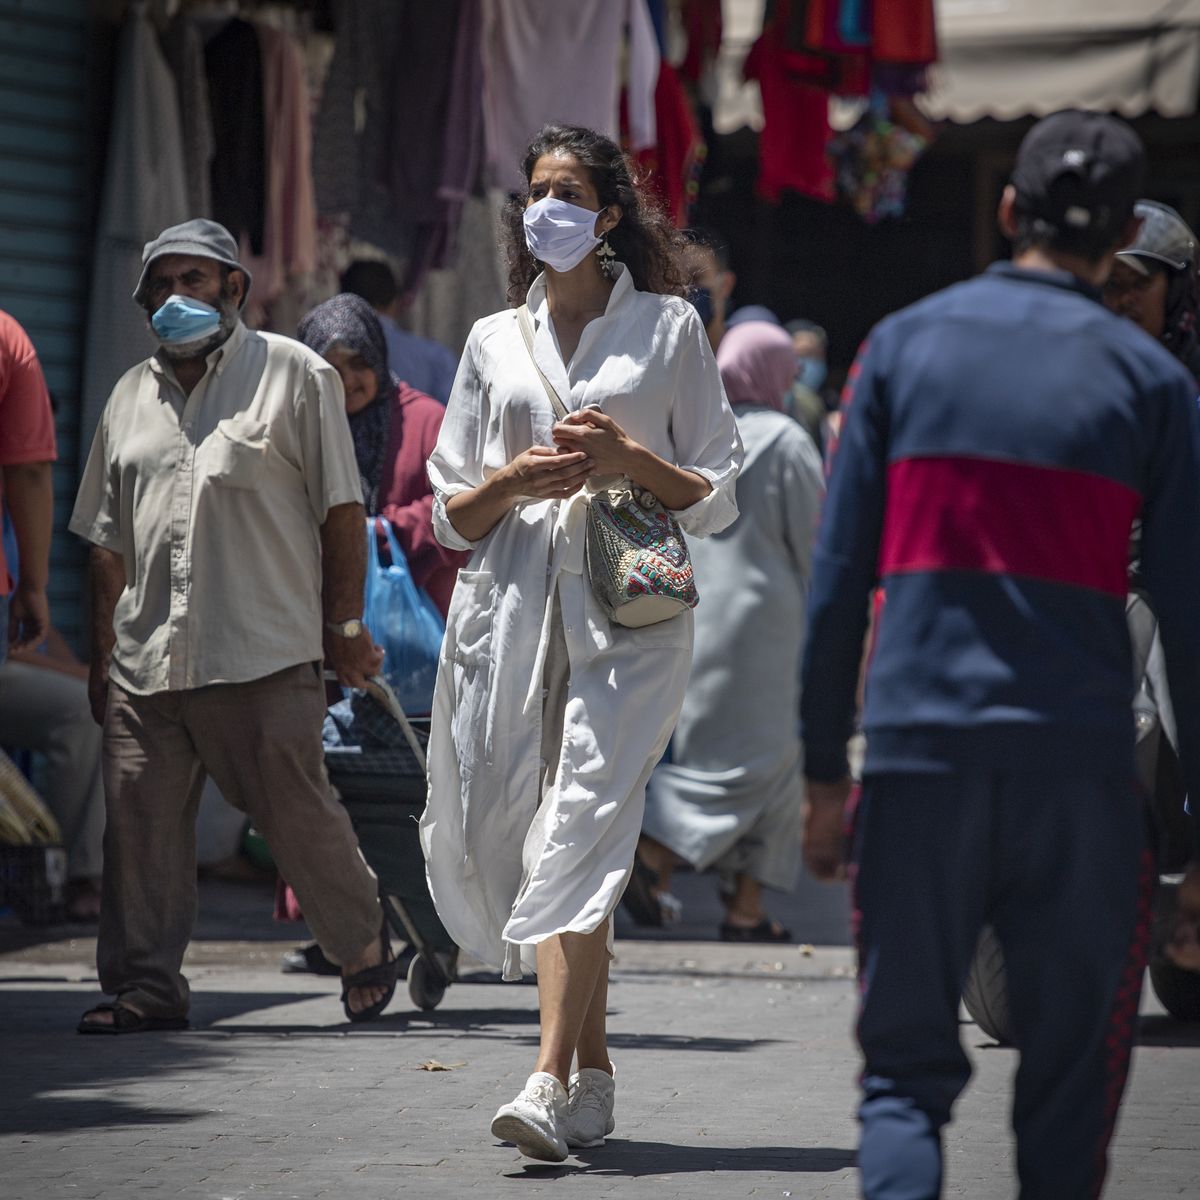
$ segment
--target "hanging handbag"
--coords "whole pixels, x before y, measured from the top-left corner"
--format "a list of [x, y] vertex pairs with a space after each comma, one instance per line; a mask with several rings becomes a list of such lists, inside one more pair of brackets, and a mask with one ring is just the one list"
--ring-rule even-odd
[[[670, 511], [650, 492], [625, 477], [616, 484], [591, 494], [588, 505], [585, 547], [587, 573], [594, 594], [613, 622], [628, 627], [641, 627], [666, 620], [698, 605], [693, 569], [682, 530]], [[569, 411], [535, 360], [532, 321], [526, 304], [517, 309], [517, 319], [528, 353], [558, 419], [565, 420]]]

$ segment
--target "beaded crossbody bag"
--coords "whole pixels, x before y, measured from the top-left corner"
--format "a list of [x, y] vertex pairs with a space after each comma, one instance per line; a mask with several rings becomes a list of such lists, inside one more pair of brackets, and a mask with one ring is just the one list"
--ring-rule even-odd
[[[697, 605], [698, 599], [692, 564], [682, 530], [670, 511], [651, 493], [626, 478], [589, 496], [585, 542], [587, 572], [592, 590], [612, 621], [627, 627], [641, 627], [670, 619]], [[517, 318], [529, 355], [559, 421], [569, 412], [534, 358], [532, 321], [526, 305], [517, 310]]]

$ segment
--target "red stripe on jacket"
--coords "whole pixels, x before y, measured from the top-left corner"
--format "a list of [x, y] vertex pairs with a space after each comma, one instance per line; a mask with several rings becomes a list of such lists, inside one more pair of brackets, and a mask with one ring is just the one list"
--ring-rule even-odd
[[1127, 590], [1128, 540], [1131, 525], [1140, 510], [1141, 496], [1133, 489], [1116, 481], [1085, 472], [978, 457], [935, 456], [903, 459], [889, 464], [886, 512], [879, 559], [879, 575], [946, 570], [974, 571], [1017, 576], [1087, 588], [1123, 597]]

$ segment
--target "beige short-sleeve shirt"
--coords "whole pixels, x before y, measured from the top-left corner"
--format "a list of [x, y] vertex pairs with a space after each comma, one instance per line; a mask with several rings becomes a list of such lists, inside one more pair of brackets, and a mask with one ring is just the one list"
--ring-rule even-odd
[[186, 397], [167, 362], [156, 355], [128, 371], [115, 386], [98, 426], [70, 522], [72, 532], [123, 557], [127, 584], [117, 603], [111, 678], [127, 691], [143, 694], [260, 678], [294, 664], [322, 659], [321, 558], [319, 530], [331, 506], [363, 500], [340, 377], [324, 360], [291, 338], [249, 331], [242, 325], [208, 358], [206, 375]]

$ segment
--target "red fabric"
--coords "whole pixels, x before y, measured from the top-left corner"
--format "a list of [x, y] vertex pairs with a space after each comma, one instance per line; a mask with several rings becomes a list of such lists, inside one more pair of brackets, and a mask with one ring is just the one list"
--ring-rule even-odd
[[834, 175], [826, 150], [831, 134], [828, 118], [828, 92], [808, 81], [807, 74], [794, 69], [796, 60], [806, 57], [786, 54], [771, 35], [765, 34], [752, 46], [745, 63], [744, 71], [746, 79], [758, 81], [762, 97], [764, 124], [759, 141], [760, 168], [757, 189], [760, 195], [769, 202], [777, 202], [784, 191], [792, 191], [826, 202], [832, 201], [834, 194]]
[[686, 54], [679, 68], [679, 74], [683, 80], [693, 84], [698, 82], [706, 69], [715, 59], [720, 47], [723, 31], [721, 0], [685, 0], [683, 15], [687, 44]]
[[876, 2], [872, 6], [872, 55], [878, 61], [929, 65], [937, 60], [936, 27], [933, 0], [889, 0], [885, 3]]
[[436, 443], [445, 410], [438, 401], [402, 383], [398, 389], [391, 427], [388, 460], [392, 465], [380, 487], [380, 513], [393, 525], [417, 585], [425, 589], [444, 616], [447, 612], [457, 571], [466, 561], [466, 554], [444, 548], [435, 538], [432, 525], [433, 496], [426, 472], [426, 463]]
[[[0, 467], [53, 461], [57, 458], [54, 420], [46, 383], [33, 345], [22, 326], [8, 314], [0, 311]], [[10, 578], [2, 544], [0, 540], [0, 595], [7, 595], [12, 589], [14, 581]], [[2, 477], [0, 473], [0, 511], [3, 504]]]
[[689, 223], [691, 206], [694, 202], [697, 171], [706, 149], [698, 124], [677, 72], [668, 63], [662, 61], [655, 93], [657, 146], [637, 153], [636, 159], [646, 176], [646, 186], [660, 201], [676, 225], [682, 227]]
[[879, 559], [880, 577], [905, 572], [956, 570], [999, 573], [1088, 588], [1123, 598], [1127, 590], [1127, 545], [1131, 524], [1140, 509], [1141, 498], [1133, 488], [1100, 476], [1066, 469], [982, 458], [949, 456], [903, 459], [889, 465], [887, 507]]

